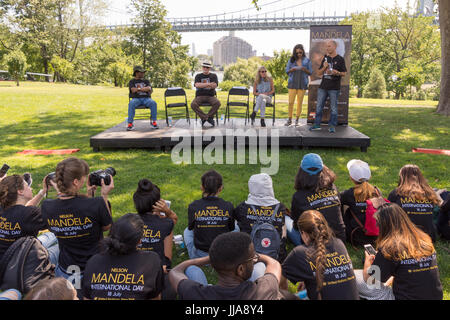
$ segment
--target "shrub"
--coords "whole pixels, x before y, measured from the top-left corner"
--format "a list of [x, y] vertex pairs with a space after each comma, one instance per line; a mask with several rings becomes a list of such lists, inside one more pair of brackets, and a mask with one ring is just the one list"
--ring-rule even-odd
[[242, 82], [236, 81], [227, 80], [225, 81], [220, 82], [218, 87], [223, 91], [228, 91], [233, 87], [237, 86], [241, 86], [246, 87], [246, 85], [241, 83]]
[[371, 73], [369, 79], [365, 87], [364, 88], [363, 94], [364, 98], [372, 98], [383, 99], [386, 93], [386, 85], [384, 77], [382, 73], [379, 69], [375, 68], [371, 70]]

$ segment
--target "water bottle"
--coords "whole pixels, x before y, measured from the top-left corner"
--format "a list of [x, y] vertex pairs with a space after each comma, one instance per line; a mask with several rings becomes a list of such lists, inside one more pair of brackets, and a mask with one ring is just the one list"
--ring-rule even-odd
[[168, 118], [169, 127], [172, 127], [172, 118], [170, 115]]
[[174, 235], [173, 240], [176, 246], [176, 251], [178, 256], [183, 256], [186, 252], [185, 243], [184, 245], [183, 236], [181, 235]]
[[296, 295], [302, 300], [309, 300], [309, 299], [307, 295], [307, 290], [305, 289], [306, 290], [299, 291]]

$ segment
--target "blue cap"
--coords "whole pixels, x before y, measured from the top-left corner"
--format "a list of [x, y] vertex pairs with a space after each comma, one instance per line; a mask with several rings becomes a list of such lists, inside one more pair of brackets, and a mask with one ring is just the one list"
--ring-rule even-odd
[[313, 153], [309, 153], [304, 156], [301, 163], [301, 169], [311, 175], [315, 175], [321, 172], [323, 168], [323, 162], [321, 158], [318, 154]]

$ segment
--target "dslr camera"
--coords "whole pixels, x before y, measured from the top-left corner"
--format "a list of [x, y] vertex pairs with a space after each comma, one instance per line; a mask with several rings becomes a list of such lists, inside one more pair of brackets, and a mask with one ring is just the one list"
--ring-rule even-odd
[[110, 167], [106, 168], [108, 169], [103, 170], [99, 170], [92, 172], [89, 176], [89, 184], [92, 186], [96, 185], [97, 186], [101, 186], [101, 181], [103, 178], [105, 185], [110, 185], [111, 181], [111, 176], [115, 176], [116, 172], [114, 168]]
[[51, 186], [50, 181], [56, 182], [56, 176], [55, 172], [52, 172], [50, 173], [46, 176], [45, 183], [47, 187], [47, 189]]

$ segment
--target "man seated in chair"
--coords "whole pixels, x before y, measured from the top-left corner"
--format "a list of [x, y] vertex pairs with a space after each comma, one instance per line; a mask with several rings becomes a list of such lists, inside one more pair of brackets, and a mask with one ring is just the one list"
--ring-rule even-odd
[[131, 131], [134, 127], [133, 123], [135, 114], [135, 109], [139, 106], [143, 105], [151, 110], [151, 127], [158, 130], [157, 119], [157, 105], [155, 101], [150, 98], [153, 90], [148, 79], [143, 79], [146, 71], [140, 66], [136, 66], [133, 70], [133, 79], [129, 83], [129, 96], [131, 99], [128, 106], [128, 122], [127, 131]]
[[[213, 117], [218, 111], [220, 107], [221, 103], [215, 96], [215, 90], [218, 85], [218, 79], [216, 74], [210, 72], [211, 64], [205, 61], [202, 65], [203, 72], [196, 75], [194, 82], [194, 86], [196, 87], [196, 98], [191, 102], [191, 107], [201, 120], [203, 126], [207, 122], [214, 126], [215, 124]], [[206, 103], [212, 106], [206, 115], [199, 107], [201, 103]]]

